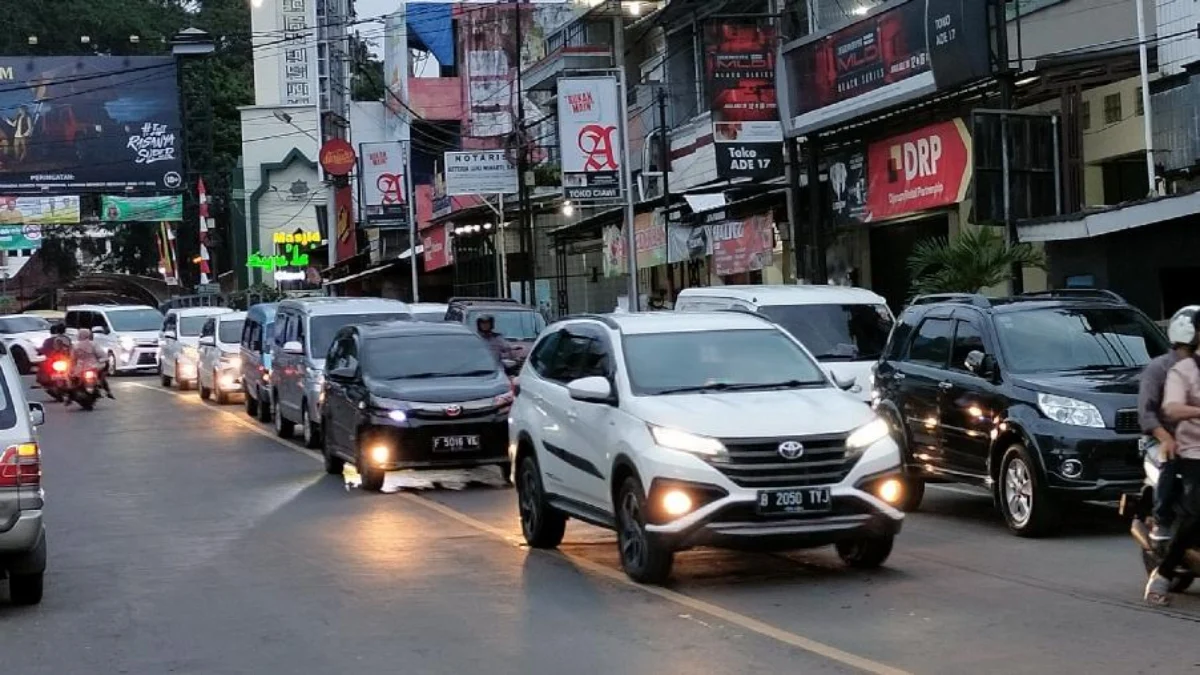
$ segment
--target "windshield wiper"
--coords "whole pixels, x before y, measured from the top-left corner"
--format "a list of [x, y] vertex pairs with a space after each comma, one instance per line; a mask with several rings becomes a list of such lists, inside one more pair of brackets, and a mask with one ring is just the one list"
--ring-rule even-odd
[[482, 370], [477, 370], [461, 372], [425, 372], [402, 376], [395, 379], [431, 379], [443, 377], [447, 378], [468, 377], [472, 377], [492, 374], [497, 371], [491, 370]]
[[842, 354], [824, 354], [815, 356], [816, 360], [821, 361], [851, 361], [858, 360], [860, 357], [852, 355]]
[[446, 377], [474, 377], [495, 374], [497, 370], [486, 370], [481, 369], [477, 370], [473, 370], [464, 372], [449, 374], [445, 374]]
[[1139, 368], [1139, 366], [1115, 364], [1092, 364], [1073, 367], [1064, 369], [1065, 372], [1090, 371], [1104, 371], [1127, 370]]
[[801, 380], [793, 379], [791, 380], [767, 383], [749, 383], [729, 385], [729, 390], [779, 389], [782, 388], [797, 388], [828, 384], [823, 380]]
[[725, 391], [729, 390], [734, 386], [726, 383], [713, 383], [715, 384], [684, 386], [664, 389], [656, 391], [654, 395], [662, 395], [684, 393], [700, 393], [714, 391]]

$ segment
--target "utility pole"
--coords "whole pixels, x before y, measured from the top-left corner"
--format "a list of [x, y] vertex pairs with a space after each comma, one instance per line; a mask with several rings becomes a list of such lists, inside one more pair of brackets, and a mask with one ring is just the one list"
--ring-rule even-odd
[[1143, 112], [1143, 125], [1149, 196], [1158, 196], [1153, 143], [1153, 136], [1149, 74], [1147, 37], [1146, 28], [1144, 0], [1137, 0], [1137, 20], [1139, 49], [1141, 97]]
[[517, 146], [519, 220], [518, 227], [521, 250], [525, 253], [525, 262], [520, 276], [521, 288], [521, 303], [528, 305], [535, 304], [534, 292], [536, 273], [534, 219], [530, 213], [531, 207], [526, 175], [529, 169], [527, 153], [528, 149], [525, 139], [525, 115], [523, 91], [523, 23], [522, 0], [514, 0], [516, 9], [515, 32], [516, 75], [515, 82], [517, 101], [517, 120], [515, 126], [514, 141]]
[[[1010, 110], [1014, 107], [1016, 73], [1012, 67], [1009, 57], [1005, 3], [997, 2], [994, 6], [996, 21], [998, 58], [1001, 66], [998, 76], [1001, 95], [1001, 109]], [[1019, 237], [1016, 219], [1012, 213], [1010, 136], [1008, 132], [1010, 119], [1007, 115], [1001, 115], [1002, 174], [1003, 186], [1003, 214], [1008, 243], [1011, 247], [1019, 242]], [[1014, 263], [1010, 270], [1012, 295], [1024, 293], [1023, 268], [1019, 263]]]
[[819, 134], [813, 133], [807, 136], [807, 175], [809, 202], [810, 241], [812, 250], [811, 273], [810, 284], [824, 284], [828, 283], [823, 226], [823, 201], [820, 186], [820, 149], [821, 139]]
[[[660, 88], [657, 95], [658, 109], [660, 164], [660, 169], [662, 173], [661, 183], [662, 191], [661, 205], [663, 216], [664, 235], [669, 235], [669, 211], [672, 199], [670, 191], [669, 177], [670, 165], [670, 147], [667, 120], [667, 107], [668, 99], [666, 89]], [[667, 273], [668, 295], [673, 298], [675, 294], [674, 274], [670, 263], [668, 260]]]
[[625, 61], [624, 25], [621, 2], [617, 0], [614, 4], [616, 8], [613, 20], [614, 46], [614, 65], [618, 73], [619, 111], [619, 126], [622, 148], [621, 182], [624, 190], [625, 210], [625, 232], [628, 281], [628, 312], [635, 313], [640, 310], [635, 224], [635, 211], [630, 158], [628, 124], [628, 100]]
[[[412, 294], [412, 300], [414, 304], [419, 302], [418, 275], [418, 261], [417, 248], [419, 241], [416, 219], [415, 203], [412, 174], [412, 142], [411, 137], [406, 144], [405, 161], [405, 186], [407, 209], [411, 276]], [[409, 122], [411, 135], [411, 126], [412, 122], [411, 113], [406, 110], [405, 115]]]

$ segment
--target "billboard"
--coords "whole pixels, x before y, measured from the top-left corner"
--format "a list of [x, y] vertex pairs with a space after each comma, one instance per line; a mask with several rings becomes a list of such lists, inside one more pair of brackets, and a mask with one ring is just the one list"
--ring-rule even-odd
[[971, 139], [964, 120], [957, 119], [930, 125], [907, 133], [871, 143], [867, 153], [867, 192], [865, 221], [881, 221], [925, 210], [960, 203], [966, 196], [973, 173], [973, 156]]
[[566, 199], [583, 202], [590, 201], [615, 200], [621, 197], [621, 165], [620, 136], [618, 128], [620, 118], [618, 84], [616, 78], [611, 76], [560, 78], [558, 85], [558, 117], [563, 193]]
[[0, 192], [110, 192], [116, 189], [177, 190], [182, 188], [182, 146], [175, 61], [170, 57], [139, 57], [75, 56], [67, 57], [0, 57]]
[[510, 162], [507, 151], [476, 151], [472, 152], [445, 152], [445, 194], [451, 196], [501, 194], [515, 194], [518, 190], [517, 168]]
[[0, 250], [9, 251], [36, 249], [40, 248], [42, 240], [41, 225], [0, 225]]
[[990, 45], [987, 15], [992, 3], [981, 0], [907, 0], [834, 32], [784, 46], [778, 76], [783, 85], [780, 97], [785, 128], [790, 135], [803, 135], [991, 75]]
[[385, 127], [386, 137], [395, 140], [407, 141], [410, 137], [410, 128], [408, 123], [409, 87], [408, 78], [409, 66], [408, 33], [406, 3], [401, 2], [397, 11], [385, 17], [384, 40], [384, 83]]
[[80, 200], [78, 196], [65, 195], [56, 197], [0, 197], [0, 224], [76, 224], [80, 222]]
[[178, 195], [170, 195], [151, 197], [128, 197], [104, 195], [101, 201], [101, 221], [106, 222], [144, 222], [181, 221], [183, 217], [182, 197]]
[[405, 163], [403, 144], [398, 141], [360, 143], [362, 166], [360, 181], [365, 219], [370, 222], [385, 221], [397, 225], [407, 225], [408, 215], [407, 192], [404, 173]]
[[783, 173], [783, 136], [776, 96], [775, 72], [776, 31], [769, 18], [749, 21], [713, 22], [706, 25], [706, 69], [712, 101], [711, 109], [718, 175], [723, 179], [744, 178], [759, 180], [777, 177]]

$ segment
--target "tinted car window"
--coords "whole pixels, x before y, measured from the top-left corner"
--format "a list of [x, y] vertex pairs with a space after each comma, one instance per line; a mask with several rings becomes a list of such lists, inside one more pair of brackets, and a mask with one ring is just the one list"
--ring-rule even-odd
[[765, 306], [760, 308], [760, 313], [770, 318], [802, 342], [818, 360], [875, 360], [881, 355], [886, 344], [893, 321], [885, 306], [861, 304], [841, 305], [829, 304], [825, 305], [807, 305]]
[[758, 330], [703, 331], [637, 335], [627, 335], [624, 339], [624, 356], [631, 386], [635, 394], [648, 395], [672, 393], [676, 390], [726, 389], [751, 391], [791, 386], [827, 386], [828, 382], [820, 367], [791, 339], [778, 330]]
[[531, 341], [535, 339], [546, 326], [545, 319], [538, 312], [526, 310], [522, 311], [479, 309], [468, 313], [467, 322], [469, 327], [475, 330], [477, 318], [485, 315], [494, 317], [495, 323], [495, 332], [510, 340]]
[[557, 350], [558, 344], [563, 335], [563, 331], [556, 331], [543, 339], [539, 342], [529, 358], [532, 366], [537, 373], [543, 377], [548, 377], [548, 373], [557, 355]]
[[372, 338], [366, 342], [364, 349], [364, 375], [374, 378], [388, 380], [395, 379], [484, 376], [499, 373], [498, 364], [483, 341], [472, 335], [447, 335], [443, 334], [383, 337]]
[[950, 363], [951, 368], [963, 371], [968, 371], [965, 365], [968, 355], [973, 351], [986, 352], [985, 342], [980, 328], [971, 321], [958, 321], [952, 351]]
[[589, 353], [595, 340], [590, 336], [569, 332], [563, 334], [557, 342], [558, 346], [556, 357], [552, 365], [544, 375], [549, 379], [564, 383], [569, 382], [584, 376]]
[[182, 336], [196, 336], [200, 335], [201, 330], [204, 325], [209, 319], [209, 317], [199, 316], [185, 316], [179, 318], [179, 331]]
[[413, 314], [413, 320], [422, 322], [437, 323], [441, 323], [445, 321], [446, 314], [443, 312], [419, 312]]
[[219, 323], [218, 332], [218, 338], [221, 343], [238, 343], [238, 338], [242, 332], [244, 321], [224, 321]]
[[[0, 429], [10, 429], [16, 426], [17, 420], [17, 412], [12, 400], [10, 393], [9, 384], [1, 371], [0, 373]], [[14, 385], [20, 386], [19, 382]]]
[[23, 332], [46, 331], [50, 329], [50, 323], [46, 320], [42, 318], [34, 316], [16, 317], [4, 319], [0, 319], [0, 333], [18, 333]]
[[203, 325], [200, 332], [200, 336], [203, 337], [214, 336], [216, 331], [216, 319], [209, 318]]
[[1158, 328], [1134, 309], [1117, 307], [1097, 307], [1093, 308], [1046, 308], [998, 315], [995, 319], [996, 331], [1008, 370], [1019, 373], [1140, 368], [1169, 349], [1166, 339]]
[[[341, 328], [352, 325], [364, 323], [400, 320], [411, 320], [411, 315], [407, 313], [368, 313], [366, 314], [354, 314], [313, 317], [311, 321], [310, 353], [316, 357], [322, 357], [327, 354], [330, 345], [335, 335]], [[303, 335], [300, 335], [292, 339], [303, 341]]]
[[921, 325], [909, 348], [908, 355], [908, 361], [922, 365], [942, 368], [946, 366], [950, 353], [953, 326], [953, 322], [948, 319], [938, 319], [934, 318], [925, 320]]
[[108, 311], [107, 317], [114, 331], [138, 332], [157, 331], [163, 323], [163, 315], [155, 310], [146, 308], [144, 309], [137, 309], [113, 311]]

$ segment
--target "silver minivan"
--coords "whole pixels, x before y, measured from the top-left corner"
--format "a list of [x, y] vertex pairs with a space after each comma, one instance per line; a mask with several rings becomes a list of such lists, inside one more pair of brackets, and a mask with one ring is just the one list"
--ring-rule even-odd
[[43, 578], [47, 559], [46, 534], [43, 519], [44, 496], [41, 483], [41, 457], [36, 428], [44, 422], [44, 409], [40, 403], [28, 403], [17, 368], [7, 349], [0, 345], [0, 577], [8, 577], [10, 598], [14, 604], [31, 605], [40, 603], [43, 593]]
[[400, 301], [376, 298], [301, 298], [284, 300], [278, 304], [274, 324], [271, 367], [271, 398], [275, 431], [281, 437], [290, 437], [296, 425], [300, 425], [305, 445], [313, 449], [321, 444], [320, 425], [326, 355], [336, 333], [345, 326], [375, 321], [412, 320], [412, 314], [408, 305]]

